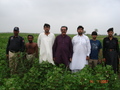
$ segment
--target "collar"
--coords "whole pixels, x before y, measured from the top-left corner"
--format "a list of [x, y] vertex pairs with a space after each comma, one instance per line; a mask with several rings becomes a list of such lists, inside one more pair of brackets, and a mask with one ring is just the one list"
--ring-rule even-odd
[[14, 38], [18, 38], [20, 36], [13, 36]]
[[83, 33], [81, 36], [77, 34], [78, 37], [81, 37], [85, 35]]
[[65, 37], [68, 35], [64, 35], [64, 36], [61, 34], [61, 37]]

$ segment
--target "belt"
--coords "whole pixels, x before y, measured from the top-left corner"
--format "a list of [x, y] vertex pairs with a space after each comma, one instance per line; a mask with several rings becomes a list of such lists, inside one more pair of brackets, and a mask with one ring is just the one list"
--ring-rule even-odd
[[27, 53], [29, 55], [34, 53]]
[[114, 49], [106, 49], [109, 51], [117, 51]]
[[35, 53], [25, 53], [28, 55], [32, 54], [35, 55]]
[[15, 53], [19, 52], [17, 51], [9, 50], [11, 51], [10, 52]]

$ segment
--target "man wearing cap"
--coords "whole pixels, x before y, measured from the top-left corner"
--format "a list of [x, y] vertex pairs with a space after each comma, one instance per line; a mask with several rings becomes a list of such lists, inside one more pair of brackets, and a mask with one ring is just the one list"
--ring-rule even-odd
[[82, 26], [78, 26], [77, 30], [78, 34], [79, 35], [74, 36], [72, 40], [73, 48], [73, 53], [72, 60], [70, 66], [70, 68], [73, 73], [79, 71], [85, 67], [85, 65], [89, 64], [88, 63], [90, 52], [91, 46], [90, 45], [90, 41], [88, 37], [89, 36], [87, 36], [83, 34], [84, 30], [84, 27]]
[[118, 56], [119, 50], [118, 39], [113, 36], [114, 32], [113, 33], [113, 28], [109, 28], [107, 31], [108, 33], [108, 37], [105, 37], [103, 40], [103, 60], [105, 61], [106, 65], [111, 65], [112, 66], [115, 73], [116, 73], [118, 64]]
[[44, 24], [43, 29], [44, 27], [44, 32], [39, 34], [37, 42], [38, 44], [38, 46], [40, 49], [39, 62], [42, 63], [44, 61], [48, 61], [50, 63], [54, 64], [52, 50], [53, 45], [55, 37], [55, 35], [49, 31], [50, 29], [50, 25], [48, 24]]
[[100, 50], [102, 47], [101, 42], [95, 38], [97, 38], [97, 32], [93, 31], [91, 35], [92, 37], [92, 39], [90, 41], [91, 47], [91, 51], [90, 56], [89, 65], [92, 67], [96, 66], [98, 62], [98, 57]]
[[15, 27], [13, 31], [14, 35], [9, 37], [9, 38], [6, 50], [6, 56], [9, 60], [9, 66], [11, 70], [11, 74], [17, 73], [16, 72], [17, 66], [18, 62], [17, 64], [18, 60], [17, 62], [19, 54], [19, 53], [24, 51], [25, 48], [24, 43], [24, 38], [18, 35], [19, 33], [19, 28], [17, 27]]
[[63, 64], [67, 67], [68, 67], [72, 57], [72, 48], [73, 50], [72, 45], [71, 38], [67, 35], [66, 34], [68, 28], [66, 26], [62, 26], [61, 29], [61, 34], [56, 37], [53, 47], [53, 58], [56, 65]]

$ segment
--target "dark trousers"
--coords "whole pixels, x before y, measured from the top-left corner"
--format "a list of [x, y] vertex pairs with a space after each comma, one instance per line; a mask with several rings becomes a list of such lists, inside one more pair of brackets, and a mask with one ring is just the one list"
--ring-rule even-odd
[[115, 51], [107, 51], [106, 54], [106, 65], [112, 65], [113, 69], [115, 73], [118, 71], [118, 53]]

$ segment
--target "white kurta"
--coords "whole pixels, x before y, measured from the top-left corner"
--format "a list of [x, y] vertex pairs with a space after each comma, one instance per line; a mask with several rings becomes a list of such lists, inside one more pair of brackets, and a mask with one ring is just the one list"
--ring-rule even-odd
[[50, 63], [54, 64], [52, 52], [52, 47], [54, 42], [55, 36], [53, 33], [50, 33], [48, 36], [44, 33], [40, 33], [38, 37], [38, 42], [37, 40], [38, 46], [40, 49], [39, 62], [41, 63], [43, 61], [48, 61]]
[[84, 68], [85, 65], [89, 63], [88, 62], [86, 59], [86, 56], [89, 56], [91, 47], [90, 45], [90, 41], [88, 37], [86, 35], [82, 35], [82, 36], [77, 35], [75, 36], [74, 36], [72, 40], [73, 48], [73, 53], [72, 62], [70, 64], [70, 69], [73, 70], [77, 70], [75, 69], [82, 70], [80, 69]]

